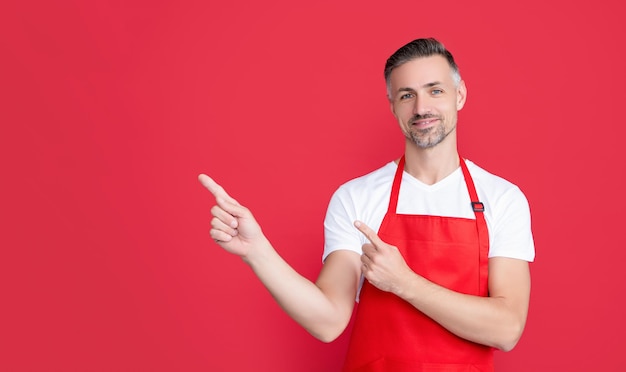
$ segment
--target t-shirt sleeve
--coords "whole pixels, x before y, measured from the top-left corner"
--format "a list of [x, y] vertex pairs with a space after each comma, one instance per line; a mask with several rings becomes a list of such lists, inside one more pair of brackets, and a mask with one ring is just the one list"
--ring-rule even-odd
[[518, 187], [512, 187], [504, 193], [498, 202], [497, 211], [493, 218], [494, 223], [492, 224], [493, 232], [490, 244], [490, 250], [489, 257], [506, 257], [519, 259], [531, 262], [534, 261], [535, 254], [535, 250], [531, 227], [531, 220], [529, 204], [525, 196]]
[[357, 217], [357, 213], [350, 195], [344, 187], [340, 187], [332, 196], [327, 210], [324, 222], [324, 238], [325, 242], [322, 260], [325, 260], [328, 255], [337, 250], [350, 250], [360, 254], [362, 253], [361, 249], [363, 242], [360, 233], [353, 224]]

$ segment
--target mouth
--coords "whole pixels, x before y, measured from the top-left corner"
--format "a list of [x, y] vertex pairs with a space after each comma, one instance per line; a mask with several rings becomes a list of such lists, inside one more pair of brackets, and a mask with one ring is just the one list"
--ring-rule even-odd
[[423, 119], [412, 121], [411, 124], [412, 126], [421, 127], [426, 127], [430, 126], [434, 124], [441, 119], [437, 118], [425, 118], [427, 119]]

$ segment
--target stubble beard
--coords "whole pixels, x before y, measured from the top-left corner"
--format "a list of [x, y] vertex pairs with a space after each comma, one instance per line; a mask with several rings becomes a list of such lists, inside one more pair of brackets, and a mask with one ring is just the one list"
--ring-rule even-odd
[[437, 125], [439, 126], [422, 129], [415, 129], [413, 128], [408, 131], [406, 137], [410, 140], [420, 148], [425, 149], [431, 148], [437, 145], [443, 141], [454, 129], [454, 127], [450, 129], [447, 133], [443, 125]]

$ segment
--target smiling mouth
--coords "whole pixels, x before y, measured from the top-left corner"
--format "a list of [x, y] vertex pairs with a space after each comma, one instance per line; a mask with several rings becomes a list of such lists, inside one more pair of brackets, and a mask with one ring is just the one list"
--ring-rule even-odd
[[429, 118], [427, 119], [422, 119], [411, 122], [411, 125], [418, 126], [426, 126], [435, 122], [439, 120], [439, 118]]

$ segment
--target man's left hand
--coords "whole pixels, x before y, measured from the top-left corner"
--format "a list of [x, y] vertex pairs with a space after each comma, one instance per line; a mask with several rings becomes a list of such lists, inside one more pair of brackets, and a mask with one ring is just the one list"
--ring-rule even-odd
[[386, 243], [382, 241], [375, 231], [362, 222], [356, 220], [354, 224], [358, 230], [366, 236], [370, 243], [363, 245], [362, 249], [363, 253], [361, 257], [363, 275], [369, 282], [380, 290], [393, 293], [399, 295], [403, 292], [403, 288], [408, 282], [410, 277], [416, 275], [409, 267], [399, 251], [397, 247]]

